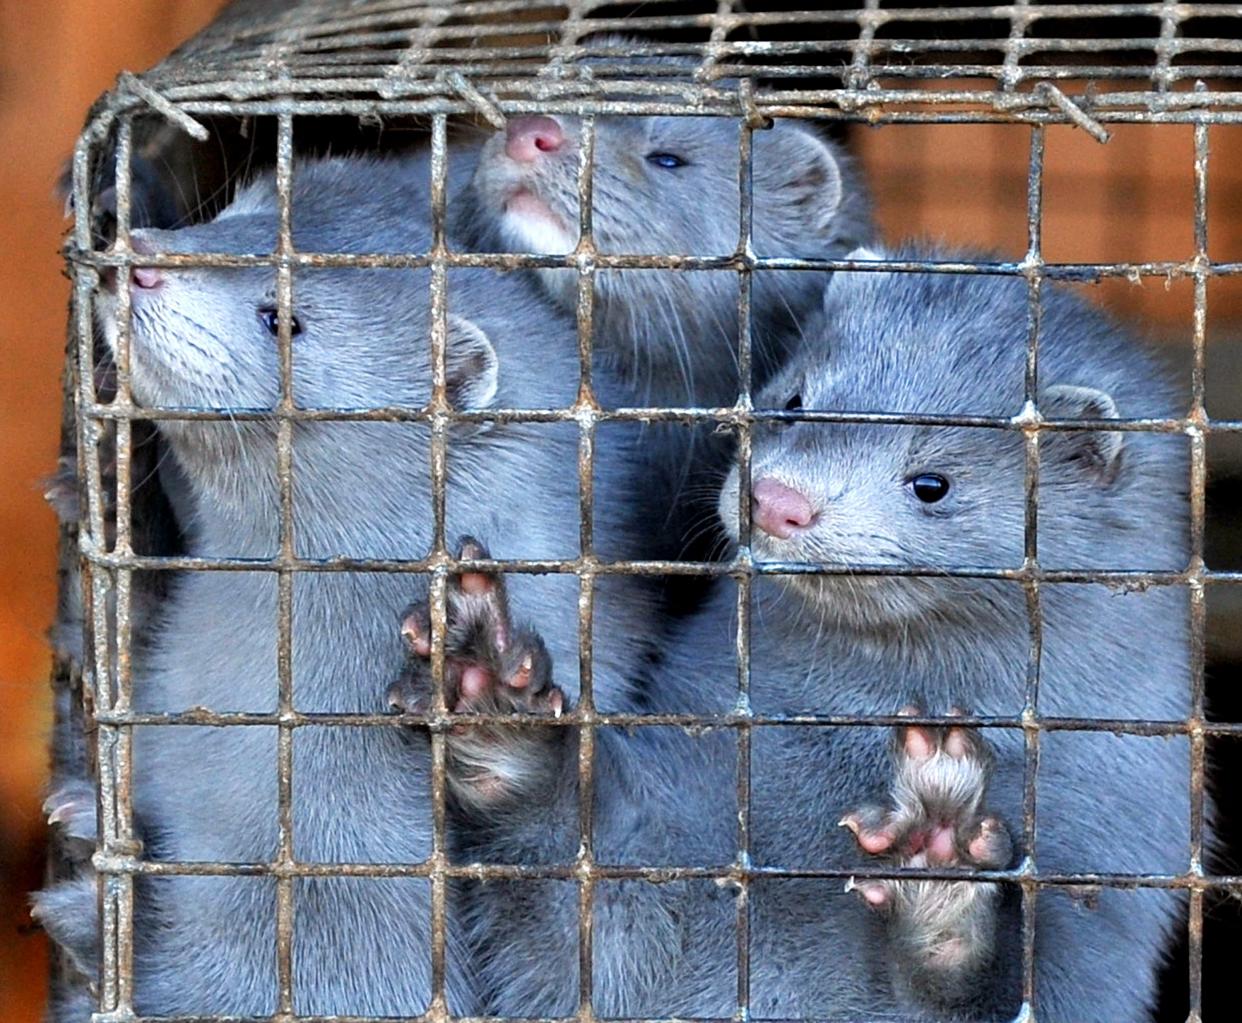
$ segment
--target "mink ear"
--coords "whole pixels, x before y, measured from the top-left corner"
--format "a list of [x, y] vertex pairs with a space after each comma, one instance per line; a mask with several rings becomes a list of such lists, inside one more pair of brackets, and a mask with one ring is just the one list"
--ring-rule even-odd
[[[1119, 467], [1124, 445], [1124, 433], [1099, 430], [1049, 431], [1041, 436], [1041, 453], [1050, 461], [1073, 466], [1105, 483], [1113, 481]], [[1120, 415], [1113, 399], [1108, 393], [1097, 389], [1073, 385], [1054, 385], [1045, 389], [1039, 399], [1039, 411], [1045, 418], [1062, 419], [1119, 419]]]
[[843, 181], [837, 155], [832, 146], [805, 126], [789, 121], [778, 121], [770, 131], [755, 133], [756, 146], [753, 163], [755, 215], [757, 225], [770, 235], [792, 240], [821, 234], [827, 231], [839, 208], [843, 195]]
[[[836, 300], [835, 293], [838, 283], [844, 281], [847, 275], [869, 282], [878, 283], [887, 278], [888, 271], [870, 271], [855, 273], [848, 271], [838, 271], [830, 274], [823, 296], [823, 306], [831, 311]], [[850, 261], [868, 261], [877, 262], [885, 260], [889, 257], [881, 250], [861, 245], [841, 258]]]
[[887, 258], [884, 253], [876, 249], [866, 246], [860, 246], [846, 255], [844, 259], [850, 261], [882, 261]]
[[457, 315], [448, 314], [445, 359], [447, 398], [457, 410], [485, 408], [491, 405], [497, 394], [499, 362], [494, 347], [484, 332], [473, 322]]

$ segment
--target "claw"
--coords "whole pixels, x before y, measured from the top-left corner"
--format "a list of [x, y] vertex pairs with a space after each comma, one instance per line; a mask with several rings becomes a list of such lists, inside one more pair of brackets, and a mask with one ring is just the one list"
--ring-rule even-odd
[[77, 809], [77, 805], [71, 802], [67, 802], [56, 805], [47, 811], [47, 822], [50, 824], [58, 824], [72, 819]]
[[391, 684], [386, 691], [386, 702], [391, 709], [401, 713], [421, 713], [426, 707], [426, 699], [417, 689], [413, 682], [406, 678], [402, 678]]
[[516, 672], [512, 675], [508, 681], [508, 685], [512, 688], [517, 689], [523, 689], [528, 687], [530, 683], [531, 674], [533, 670], [533, 656], [528, 652], [523, 658], [521, 663]]
[[863, 881], [859, 883], [853, 876], [847, 880], [844, 889], [846, 893], [857, 893], [869, 907], [876, 909], [886, 908], [891, 902], [891, 893], [886, 885], [882, 882]]
[[1004, 867], [1009, 861], [1012, 851], [1012, 843], [1007, 829], [998, 818], [988, 817], [980, 821], [978, 832], [969, 842], [967, 848], [968, 855], [979, 864], [994, 868]]
[[[462, 572], [458, 579], [458, 584], [462, 592], [473, 595], [484, 595], [495, 586], [494, 577], [484, 573], [474, 572]], [[473, 537], [463, 536], [459, 542], [458, 560], [483, 560], [489, 557], [488, 549]]]
[[419, 656], [426, 657], [431, 655], [431, 640], [428, 617], [425, 613], [425, 605], [417, 605], [406, 611], [401, 623], [401, 636], [413, 652]]
[[882, 853], [890, 849], [897, 839], [897, 834], [889, 827], [884, 825], [872, 827], [867, 824], [868, 820], [883, 820], [885, 813], [877, 808], [865, 811], [848, 813], [838, 821], [838, 826], [844, 827], [851, 831], [860, 847], [869, 854], [874, 855]]

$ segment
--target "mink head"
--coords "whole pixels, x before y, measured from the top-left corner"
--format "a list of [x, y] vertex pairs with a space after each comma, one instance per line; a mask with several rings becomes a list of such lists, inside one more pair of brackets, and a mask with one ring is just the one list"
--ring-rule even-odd
[[[1024, 435], [1019, 430], [979, 426], [794, 422], [756, 426], [751, 473], [752, 549], [757, 560], [885, 568], [1020, 568], [1024, 557], [1025, 463]], [[826, 288], [822, 310], [804, 326], [802, 348], [756, 400], [758, 408], [1015, 417], [1023, 412], [1029, 293], [1024, 279], [997, 276], [858, 272], [836, 274]], [[1181, 569], [1186, 562], [1188, 461], [1184, 437], [1094, 429], [1040, 433], [1037, 535], [1039, 561], [1045, 569]], [[1042, 298], [1038, 407], [1043, 418], [1100, 421], [1122, 417], [1183, 415], [1185, 406], [1165, 367], [1090, 306], [1068, 293], [1045, 285]], [[850, 574], [790, 575], [786, 584], [839, 619], [861, 627], [953, 618], [953, 603], [1002, 586], [991, 580]], [[738, 538], [738, 472], [727, 477], [718, 508], [729, 532]], [[908, 251], [895, 258], [944, 258]], [[853, 258], [884, 258], [862, 249]]]
[[[593, 163], [592, 228], [596, 247], [604, 254], [729, 256], [739, 247], [739, 119], [713, 116], [617, 116], [595, 118]], [[573, 252], [579, 236], [579, 172], [585, 127], [580, 117], [520, 116], [484, 145], [471, 189], [476, 228], [488, 242], [508, 250], [555, 254]], [[798, 122], [782, 120], [753, 134], [752, 248], [760, 256], [825, 257], [869, 238], [865, 201], [838, 148]], [[737, 343], [738, 278], [732, 271], [601, 271], [596, 274], [597, 314], [605, 331], [658, 349], [630, 356], [658, 362], [677, 337], [702, 345], [706, 333], [728, 348], [719, 355], [727, 358]], [[762, 272], [755, 276], [756, 306], [761, 315], [782, 315], [814, 300], [813, 274]], [[545, 287], [566, 307], [574, 306], [578, 276], [570, 270], [540, 270]], [[669, 57], [652, 63], [684, 73], [685, 65]]]
[[[228, 412], [273, 410], [282, 398], [275, 268], [198, 267], [133, 269], [128, 283], [132, 301], [132, 388], [138, 404]], [[290, 315], [293, 406], [303, 409], [359, 409], [426, 406], [432, 394], [430, 272], [426, 269], [294, 267]], [[572, 328], [525, 283], [487, 271], [465, 270], [448, 272], [445, 365], [448, 402], [456, 409], [480, 409], [505, 401], [562, 404], [573, 398], [570, 384], [553, 396], [552, 372], [522, 383], [510, 379], [521, 369], [518, 348], [538, 348], [543, 366], [563, 347], [568, 368], [574, 366]], [[430, 249], [430, 236], [418, 211], [427, 209], [427, 184], [417, 168], [400, 162], [334, 159], [295, 165], [292, 198], [293, 243], [297, 251], [315, 253], [420, 253]], [[299, 479], [322, 475], [324, 488], [339, 493], [386, 470], [377, 466], [388, 458], [394, 471], [426, 473], [428, 435], [423, 424], [296, 422], [293, 442]], [[221, 485], [243, 503], [257, 473], [269, 484], [275, 468], [276, 417], [261, 417], [220, 422], [161, 421], [161, 426], [199, 486]], [[274, 178], [270, 174], [254, 181], [213, 221], [176, 230], [133, 232], [133, 248], [140, 253], [271, 254], [278, 244], [278, 208]], [[114, 278], [101, 291], [97, 307], [108, 343], [117, 347], [116, 286]], [[499, 352], [509, 344], [508, 374], [501, 372]]]
[[[730, 255], [739, 242], [739, 125], [735, 118], [604, 116], [595, 121], [592, 227], [597, 247], [606, 254]], [[584, 127], [579, 118], [539, 116], [514, 119], [505, 133], [493, 136], [485, 145], [473, 186], [499, 218], [503, 239], [512, 249], [561, 254], [573, 251], [578, 239], [578, 178]], [[754, 135], [754, 245], [760, 255], [819, 255], [832, 227], [843, 197], [839, 157], [831, 145], [800, 124], [782, 121]]]

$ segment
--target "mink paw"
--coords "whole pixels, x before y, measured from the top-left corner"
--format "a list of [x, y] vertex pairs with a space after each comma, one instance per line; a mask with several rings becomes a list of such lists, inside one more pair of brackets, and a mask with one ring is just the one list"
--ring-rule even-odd
[[[552, 663], [541, 638], [533, 630], [515, 625], [509, 611], [506, 584], [501, 576], [477, 572], [464, 572], [450, 577], [447, 584], [444, 689], [445, 706], [455, 714], [474, 714], [559, 717], [564, 708], [564, 693], [552, 682]], [[544, 774], [555, 759], [549, 748], [559, 737], [562, 729], [464, 721], [451, 727], [447, 735], [447, 779], [454, 796], [467, 805], [490, 806], [514, 796]], [[407, 650], [407, 662], [400, 678], [388, 688], [389, 706], [402, 712], [425, 713], [432, 705], [431, 610], [427, 601], [413, 604], [402, 616], [401, 631]], [[459, 559], [488, 559], [487, 548], [471, 537], [461, 539]]]
[[[862, 851], [900, 867], [1000, 869], [1008, 864], [1013, 850], [1005, 823], [983, 810], [992, 766], [991, 750], [977, 731], [963, 727], [936, 728], [909, 726], [896, 729], [893, 746], [894, 773], [889, 806], [867, 806], [846, 814], [840, 823], [852, 831]], [[965, 880], [851, 880], [846, 889], [856, 891], [869, 907], [888, 914], [893, 935], [919, 985], [951, 986], [989, 962], [995, 945], [996, 912], [1001, 890], [997, 884]]]
[[77, 464], [75, 455], [61, 455], [58, 460], [56, 472], [44, 481], [44, 498], [56, 514], [60, 524], [74, 524], [79, 520], [81, 507], [77, 474]]
[[55, 946], [63, 953], [74, 970], [93, 986], [96, 979], [99, 948], [98, 941], [99, 925], [96, 879], [93, 874], [57, 882], [31, 895], [31, 916], [44, 930]]
[[42, 806], [49, 826], [58, 826], [66, 839], [94, 846], [96, 840], [97, 814], [95, 789], [92, 783], [84, 779], [71, 778], [63, 781], [50, 791]]

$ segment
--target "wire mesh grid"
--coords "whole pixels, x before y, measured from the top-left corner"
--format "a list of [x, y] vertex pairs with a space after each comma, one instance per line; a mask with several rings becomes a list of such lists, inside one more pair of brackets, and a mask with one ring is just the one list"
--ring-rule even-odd
[[[1242, 421], [1210, 419], [1204, 404], [1207, 287], [1211, 277], [1242, 273], [1242, 265], [1209, 259], [1207, 210], [1209, 125], [1242, 121], [1237, 39], [1186, 34], [1200, 18], [1242, 27], [1237, 6], [1160, 3], [891, 9], [875, 2], [854, 10], [750, 12], [727, 0], [688, 15], [645, 4], [638, 16], [609, 18], [609, 5], [500, 2], [429, 4], [383, 0], [348, 4], [312, 0], [299, 4], [243, 3], [142, 80], [129, 77], [98, 108], [74, 155], [75, 226], [70, 248], [79, 461], [88, 502], [80, 537], [98, 749], [102, 954], [98, 1023], [142, 1023], [134, 1008], [134, 880], [140, 876], [258, 876], [275, 878], [278, 1011], [273, 1018], [348, 1021], [365, 1017], [294, 1015], [294, 879], [312, 877], [418, 877], [430, 881], [432, 999], [420, 1019], [445, 1020], [446, 887], [453, 878], [562, 879], [578, 884], [579, 1020], [592, 1020], [593, 902], [597, 881], [712, 878], [737, 888], [737, 1016], [745, 1020], [750, 1002], [749, 885], [758, 878], [889, 878], [892, 868], [790, 869], [752, 864], [750, 853], [750, 742], [755, 727], [934, 724], [944, 719], [882, 715], [634, 714], [597, 711], [592, 691], [592, 627], [596, 579], [615, 574], [729, 576], [737, 581], [737, 706], [749, 706], [751, 582], [761, 575], [836, 573], [1007, 579], [1024, 587], [1030, 628], [1024, 710], [1017, 718], [962, 717], [958, 724], [1022, 730], [1026, 746], [1022, 862], [1014, 869], [973, 872], [976, 880], [1016, 884], [1022, 892], [1023, 1018], [1039, 1019], [1035, 978], [1036, 893], [1043, 887], [1077, 885], [1187, 890], [1190, 1020], [1201, 1019], [1204, 894], [1242, 889], [1242, 877], [1210, 875], [1204, 867], [1205, 740], [1242, 734], [1242, 725], [1206, 721], [1204, 702], [1205, 598], [1212, 583], [1242, 582], [1242, 572], [1211, 571], [1203, 561], [1207, 437], [1242, 432]], [[100, 401], [93, 380], [92, 296], [100, 270], [135, 266], [270, 266], [276, 275], [281, 398], [275, 409], [231, 409], [232, 420], [276, 420], [281, 548], [271, 559], [152, 556], [135, 551], [131, 511], [133, 422], [223, 419], [221, 410], [146, 407], [134, 402], [130, 380], [131, 298], [119, 288], [115, 399]], [[1108, 420], [1107, 430], [1185, 435], [1190, 443], [1191, 557], [1181, 571], [1049, 571], [1038, 562], [1040, 438], [1050, 431], [1104, 429], [1099, 421], [1045, 418], [1038, 409], [1040, 293], [1045, 281], [1187, 276], [1194, 286], [1191, 404], [1184, 416]], [[755, 256], [751, 243], [752, 134], [775, 115], [880, 122], [1018, 121], [1030, 125], [1026, 255], [1015, 262], [857, 261]], [[752, 278], [769, 270], [979, 273], [1023, 278], [1030, 292], [1023, 407], [1003, 417], [754, 408], [750, 391]], [[580, 700], [552, 725], [579, 732], [579, 856], [555, 866], [455, 864], [446, 853], [445, 735], [457, 719], [445, 702], [446, 583], [450, 574], [465, 570], [574, 575], [579, 587]], [[1024, 560], [1009, 568], [763, 562], [749, 548], [751, 429], [771, 421], [963, 426], [1021, 433], [1025, 449]], [[1189, 737], [1190, 867], [1181, 874], [1048, 873], [1034, 862], [1041, 736], [1075, 730]], [[1046, 264], [1040, 251], [1045, 124], [1072, 123], [1106, 140], [1108, 122], [1180, 121], [1194, 124], [1194, 254], [1183, 263]], [[603, 255], [591, 233], [594, 118], [603, 114], [715, 113], [738, 123], [740, 236], [732, 254]], [[193, 710], [161, 714], [134, 709], [131, 646], [135, 571], [264, 571], [278, 579], [278, 705], [274, 713]], [[1052, 582], [1187, 588], [1192, 632], [1190, 714], [1182, 721], [1055, 718], [1040, 714], [1041, 586]], [[737, 275], [741, 392], [731, 408], [603, 408], [591, 383], [594, 276], [608, 268], [706, 270]], [[595, 733], [601, 727], [723, 727], [737, 732], [737, 858], [725, 868], [618, 866], [594, 858], [592, 792]], [[593, 458], [600, 422], [721, 422], [738, 433], [740, 546], [729, 562], [606, 560], [594, 552]], [[347, 266], [431, 269], [433, 394], [425, 408], [303, 409], [292, 400], [293, 279], [297, 269]], [[431, 578], [433, 702], [427, 714], [339, 714], [299, 711], [292, 674], [292, 599], [295, 573], [359, 571], [421, 574]], [[279, 234], [271, 256], [136, 254], [130, 243], [134, 120], [152, 110], [200, 137], [210, 116], [274, 118]], [[276, 728], [279, 846], [270, 862], [177, 862], [144, 858], [132, 816], [132, 729], [187, 726]], [[425, 253], [352, 254], [299, 251], [293, 244], [294, 128], [298, 116], [430, 116], [432, 248]], [[569, 408], [454, 411], [445, 395], [446, 273], [457, 266], [568, 267], [577, 271], [578, 401]], [[293, 430], [306, 421], [424, 422], [430, 426], [433, 545], [424, 559], [307, 558], [295, 551]], [[294, 856], [293, 735], [306, 726], [406, 727], [417, 724], [431, 731], [432, 851], [419, 863], [305, 863]], [[469, 115], [495, 123], [527, 111], [575, 113], [585, 119], [579, 173], [580, 241], [570, 256], [453, 252], [444, 233], [449, 119]], [[448, 428], [460, 422], [569, 422], [578, 428], [580, 556], [569, 560], [463, 560], [453, 557], [444, 532]], [[105, 251], [93, 244], [90, 213], [97, 166], [108, 144], [116, 148], [117, 241]], [[625, 43], [583, 72], [581, 38], [599, 30], [698, 32], [694, 43]], [[1076, 19], [1149, 18], [1159, 37], [1073, 37]], [[101, 438], [115, 429], [115, 541], [109, 544]], [[990, 41], [951, 38], [949, 31], [980, 19], [1003, 23], [1007, 32]], [[1109, 89], [1070, 99], [1055, 82], [1106, 79]], [[650, 54], [693, 56], [694, 66], [635, 64], [630, 58]], [[982, 89], [932, 90], [924, 84], [949, 77], [985, 80]], [[1082, 63], [1101, 46], [1134, 62]], [[772, 41], [763, 34], [793, 27], [812, 41]], [[902, 27], [916, 22], [930, 28], [930, 38], [902, 38]], [[956, 58], [986, 50], [1000, 61], [969, 64]], [[960, 871], [927, 869], [928, 879], [961, 880]], [[826, 73], [843, 79], [841, 87], [817, 88]], [[1050, 22], [1066, 35], [1035, 34]], [[495, 715], [515, 728], [531, 723]]]
[[[243, 3], [145, 79], [169, 99], [227, 113], [244, 101], [260, 102], [277, 94], [314, 105], [361, 96], [441, 110], [446, 83], [462, 76], [478, 88], [503, 88], [515, 105], [508, 109], [570, 109], [588, 90], [595, 104], [637, 98], [675, 110], [689, 105], [734, 108], [735, 91], [726, 83], [741, 76], [772, 81], [759, 102], [767, 113], [944, 121], [948, 105], [974, 117], [1007, 120], [1018, 114], [1078, 119], [1054, 83], [1087, 77], [1109, 83], [1089, 99], [1092, 110], [1115, 120], [1178, 120], [1204, 102], [1185, 94], [1199, 78], [1237, 79], [1241, 48], [1236, 5], [1157, 3], [959, 5], [835, 4], [791, 11], [780, 4], [718, 2], [622, 4], [597, 2], [533, 3], [514, 0], [424, 4], [381, 0], [347, 4], [313, 0], [295, 5]], [[685, 41], [644, 44], [641, 52], [691, 57], [694, 71], [633, 64], [634, 47], [593, 48], [589, 84], [583, 81], [584, 37], [601, 32], [681, 34]], [[919, 83], [946, 79], [973, 80], [973, 85], [930, 96]], [[1242, 97], [1228, 89], [1207, 101], [1216, 109], [1237, 111]], [[822, 88], [825, 65], [844, 81], [836, 88]]]

